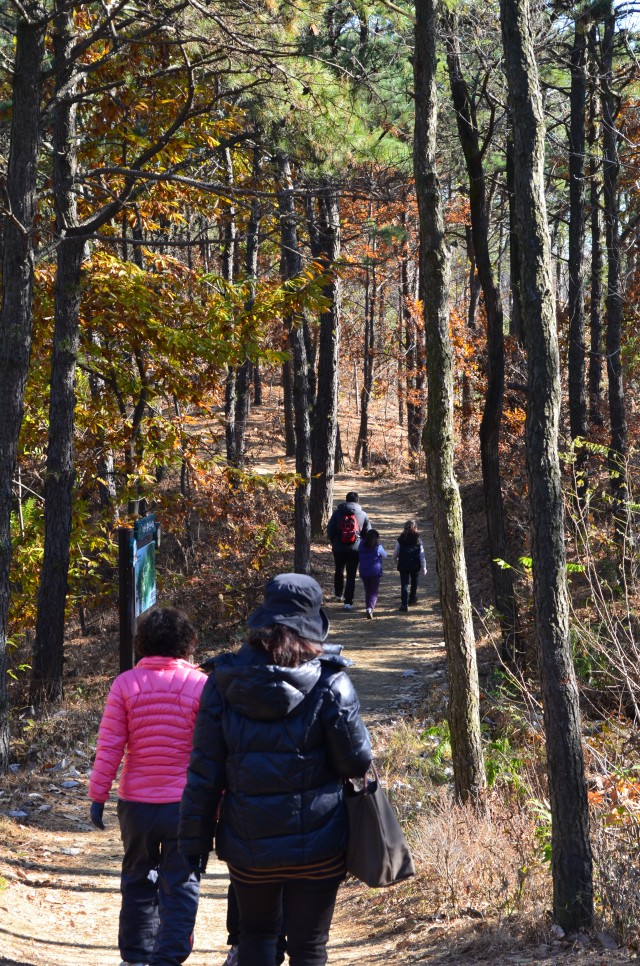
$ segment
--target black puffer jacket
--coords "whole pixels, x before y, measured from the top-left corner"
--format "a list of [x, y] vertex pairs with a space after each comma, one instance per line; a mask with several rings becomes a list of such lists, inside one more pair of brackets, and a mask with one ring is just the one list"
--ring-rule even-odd
[[[194, 743], [180, 812], [179, 847], [187, 854], [207, 853], [211, 848], [215, 832], [217, 856], [240, 868], [271, 868], [306, 864], [327, 858], [345, 849], [347, 828], [342, 789], [343, 778], [364, 775], [371, 760], [370, 738], [359, 714], [358, 697], [344, 668], [350, 663], [340, 656], [321, 656], [293, 669], [270, 665], [265, 654], [245, 643], [238, 653], [219, 656], [203, 692], [194, 735]], [[220, 820], [216, 831], [216, 813], [223, 792]]]

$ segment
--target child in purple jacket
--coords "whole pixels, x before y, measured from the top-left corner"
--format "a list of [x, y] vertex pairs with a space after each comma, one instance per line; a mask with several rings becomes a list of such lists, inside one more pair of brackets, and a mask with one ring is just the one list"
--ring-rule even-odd
[[358, 551], [360, 575], [364, 584], [366, 615], [367, 619], [371, 619], [377, 602], [380, 582], [383, 571], [382, 560], [388, 556], [379, 541], [379, 533], [374, 529], [370, 529], [361, 540]]

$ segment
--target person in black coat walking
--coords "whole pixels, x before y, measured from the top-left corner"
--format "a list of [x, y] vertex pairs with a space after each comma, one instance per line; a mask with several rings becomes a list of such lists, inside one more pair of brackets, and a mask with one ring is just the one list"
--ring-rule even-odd
[[332, 514], [327, 527], [327, 535], [330, 542], [335, 563], [334, 586], [336, 599], [344, 600], [344, 610], [352, 610], [359, 559], [358, 551], [361, 539], [371, 527], [369, 518], [358, 502], [358, 494], [352, 491], [346, 494], [346, 501], [339, 504]]
[[369, 735], [359, 713], [359, 700], [345, 669], [351, 663], [337, 654], [324, 654], [321, 642], [327, 637], [329, 622], [321, 604], [323, 592], [315, 580], [307, 575], [283, 574], [272, 579], [265, 588], [264, 603], [249, 617], [250, 636], [237, 653], [218, 656], [203, 693], [180, 815], [179, 844], [187, 856], [207, 855], [215, 841], [218, 857], [227, 861], [240, 913], [239, 966], [273, 966], [281, 919], [291, 966], [322, 966], [327, 962], [326, 948], [338, 887], [346, 873], [347, 816], [343, 797], [343, 780], [348, 777], [365, 775], [372, 759]]
[[409, 520], [405, 524], [402, 532], [397, 539], [393, 554], [393, 559], [396, 563], [400, 575], [401, 593], [401, 602], [400, 611], [408, 611], [408, 605], [417, 603], [417, 584], [420, 571], [426, 576], [427, 568], [424, 547], [414, 520]]

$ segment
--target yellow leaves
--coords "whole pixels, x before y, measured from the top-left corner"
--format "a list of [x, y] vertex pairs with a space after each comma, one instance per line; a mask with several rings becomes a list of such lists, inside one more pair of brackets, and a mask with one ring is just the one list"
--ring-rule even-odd
[[611, 775], [599, 781], [599, 787], [588, 791], [588, 800], [591, 806], [603, 812], [606, 824], [611, 825], [627, 824], [631, 822], [637, 822], [640, 815], [640, 782], [625, 776]]
[[516, 406], [514, 407], [505, 409], [504, 414], [504, 420], [507, 427], [513, 431], [519, 430], [523, 426], [526, 421], [526, 409]]

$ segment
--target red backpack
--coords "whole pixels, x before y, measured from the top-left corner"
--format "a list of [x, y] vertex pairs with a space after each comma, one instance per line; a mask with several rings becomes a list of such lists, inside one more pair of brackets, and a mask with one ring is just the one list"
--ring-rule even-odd
[[359, 535], [360, 529], [355, 513], [351, 510], [347, 510], [344, 514], [338, 526], [339, 531], [341, 536], [341, 540], [343, 544], [351, 545], [355, 543], [357, 536]]

